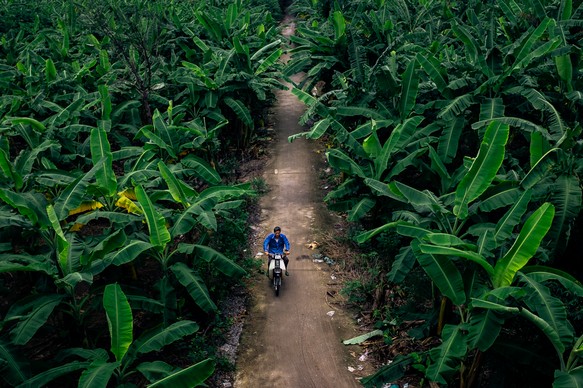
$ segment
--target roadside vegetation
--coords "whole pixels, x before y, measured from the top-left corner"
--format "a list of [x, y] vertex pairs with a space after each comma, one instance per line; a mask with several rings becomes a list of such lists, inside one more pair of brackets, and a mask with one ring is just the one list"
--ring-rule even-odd
[[389, 0], [335, 1], [299, 0], [292, 5], [297, 24], [286, 75], [304, 71], [307, 77], [292, 90], [307, 108], [301, 122], [308, 125], [307, 131], [290, 137], [290, 142], [300, 137], [327, 140], [327, 162], [335, 170], [334, 187], [325, 198], [330, 208], [345, 214], [352, 227], [349, 235], [360, 250], [360, 275], [344, 289], [350, 300], [368, 312], [371, 326], [381, 337], [371, 348], [382, 366], [375, 374], [362, 380], [363, 386], [376, 387], [399, 381], [421, 386], [494, 387], [583, 386], [583, 267], [578, 246], [583, 228], [581, 215], [583, 159], [582, 127], [583, 97], [583, 6], [580, 1], [558, 0], [433, 1], [429, 0]]
[[86, 387], [129, 386], [176, 387], [203, 384], [223, 361], [215, 359], [212, 346], [225, 324], [218, 316], [218, 303], [254, 264], [244, 257], [247, 211], [256, 194], [252, 184], [236, 182], [237, 161], [248, 155], [273, 101], [273, 90], [280, 88], [282, 40], [277, 27], [282, 14], [278, 1], [241, 0], [237, 1], [85, 1], [11, 0], [0, 3], [0, 245], [0, 366], [2, 386], [82, 386]]

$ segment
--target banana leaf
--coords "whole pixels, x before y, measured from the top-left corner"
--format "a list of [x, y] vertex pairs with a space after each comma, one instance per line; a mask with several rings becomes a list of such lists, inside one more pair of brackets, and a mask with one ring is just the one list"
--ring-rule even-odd
[[254, 73], [256, 76], [264, 72], [272, 66], [277, 63], [279, 59], [283, 53], [283, 49], [278, 49], [272, 53], [266, 58], [262, 60], [257, 68]]
[[152, 384], [148, 385], [148, 388], [189, 388], [202, 385], [214, 372], [215, 368], [215, 362], [211, 359], [207, 359], [185, 369], [170, 375]]
[[496, 311], [490, 310], [482, 310], [476, 311], [475, 308], [470, 316], [470, 321], [468, 329], [468, 343], [471, 348], [476, 348], [483, 352], [487, 351], [494, 343], [498, 337], [505, 321]]
[[509, 133], [509, 126], [496, 122], [492, 122], [487, 128], [477, 156], [473, 162], [468, 172], [461, 181], [456, 189], [454, 210], [453, 211], [456, 216], [461, 219], [465, 219], [468, 215], [468, 204], [480, 196], [491, 184], [504, 159], [504, 152]]
[[54, 210], [59, 221], [63, 220], [68, 216], [70, 211], [78, 207], [82, 203], [85, 198], [89, 184], [89, 180], [101, 169], [102, 169], [107, 159], [108, 158], [102, 158], [101, 160], [94, 164], [90, 171], [79, 177], [65, 188], [61, 194], [57, 198], [54, 205]]
[[80, 376], [78, 384], [78, 388], [106, 388], [110, 380], [114, 373], [121, 365], [120, 361], [114, 362], [108, 362], [99, 360], [90, 364], [84, 372]]
[[241, 101], [228, 97], [224, 99], [225, 104], [231, 108], [236, 115], [241, 121], [245, 126], [252, 129], [254, 127], [254, 123], [249, 110]]
[[521, 270], [523, 274], [536, 281], [542, 283], [549, 280], [555, 280], [562, 284], [568, 291], [573, 293], [578, 297], [583, 297], [583, 286], [581, 282], [567, 272], [551, 267], [539, 265], [535, 265], [531, 266], [525, 267]]
[[201, 258], [212, 265], [221, 272], [230, 277], [238, 278], [246, 274], [245, 270], [233, 261], [221, 253], [210, 247], [209, 246], [193, 244], [180, 244], [179, 250], [182, 252], [195, 255], [197, 258]]
[[393, 283], [398, 284], [402, 283], [409, 273], [413, 267], [416, 261], [415, 255], [414, 255], [410, 246], [406, 246], [400, 248], [399, 254], [396, 255], [394, 260], [391, 266], [391, 269], [387, 275], [387, 280]]
[[543, 179], [547, 177], [556, 164], [564, 157], [564, 151], [558, 148], [553, 148], [544, 154], [530, 170], [525, 177], [521, 180], [521, 185], [524, 189], [528, 189], [533, 188], [537, 184]]
[[211, 298], [208, 290], [203, 280], [191, 269], [183, 263], [178, 262], [170, 267], [170, 268], [180, 283], [185, 287], [195, 303], [204, 311], [209, 314], [213, 313], [217, 311], [217, 307]]
[[193, 155], [189, 155], [180, 161], [182, 164], [194, 170], [199, 177], [209, 183], [213, 185], [219, 184], [221, 182], [221, 178], [214, 168], [206, 161], [203, 159]]
[[24, 345], [28, 343], [41, 327], [45, 325], [49, 317], [57, 306], [60, 304], [64, 297], [63, 295], [53, 294], [52, 295], [36, 296], [33, 295], [10, 306], [10, 308], [3, 319], [5, 323], [15, 319], [19, 322], [11, 329], [10, 334], [12, 343], [16, 345]]
[[18, 386], [21, 387], [42, 387], [49, 386], [52, 381], [60, 377], [75, 373], [80, 370], [84, 370], [88, 369], [91, 365], [91, 361], [74, 361], [69, 363], [58, 366], [44, 371], [27, 380]]
[[110, 144], [107, 137], [107, 132], [100, 124], [98, 127], [91, 130], [90, 141], [91, 156], [93, 163], [99, 163], [100, 160], [105, 159], [105, 160], [101, 168], [96, 171], [96, 179], [99, 186], [103, 189], [106, 196], [113, 196], [117, 190], [117, 179], [112, 167], [113, 157], [111, 150]]
[[41, 227], [46, 227], [50, 225], [50, 222], [46, 212], [46, 208], [48, 203], [45, 196], [40, 193], [27, 192], [23, 193], [17, 193], [7, 189], [0, 188], [0, 199], [10, 206], [17, 210], [22, 215], [29, 219], [32, 224]]
[[426, 52], [426, 57], [420, 53], [416, 53], [416, 59], [435, 84], [440, 93], [446, 98], [449, 99], [451, 96], [451, 91], [447, 89], [447, 74], [445, 70], [441, 65], [440, 61], [436, 58], [429, 52]]
[[416, 60], [410, 60], [402, 77], [401, 84], [401, 92], [399, 108], [401, 121], [405, 121], [408, 117], [416, 103], [419, 85], [419, 78], [416, 71], [418, 63]]
[[196, 322], [188, 320], [182, 320], [172, 324], [167, 327], [162, 327], [153, 330], [136, 339], [132, 344], [132, 348], [129, 354], [137, 356], [143, 354], [160, 351], [164, 347], [195, 333], [199, 330], [199, 326]]
[[47, 214], [50, 221], [52, 227], [55, 233], [57, 255], [59, 266], [63, 275], [66, 275], [74, 271], [73, 270], [69, 258], [71, 246], [70, 242], [67, 239], [63, 232], [55, 211], [52, 205], [47, 205]]
[[361, 218], [372, 209], [373, 209], [376, 203], [375, 199], [367, 198], [363, 198], [352, 208], [348, 214], [348, 221], [355, 221]]
[[426, 376], [432, 381], [442, 384], [447, 385], [447, 378], [457, 371], [461, 360], [467, 354], [467, 347], [463, 332], [460, 326], [448, 325], [443, 328], [442, 338], [443, 342], [439, 346], [434, 348], [429, 351], [429, 356], [431, 360], [426, 372]]
[[173, 199], [177, 202], [183, 205], [185, 208], [190, 206], [187, 199], [185, 194], [179, 181], [169, 168], [164, 162], [161, 161], [157, 164], [162, 177], [166, 183], [171, 194]]
[[465, 303], [466, 299], [463, 280], [460, 272], [449, 258], [443, 256], [423, 253], [419, 240], [413, 240], [411, 246], [418, 261], [427, 274], [439, 289], [441, 293], [451, 300], [456, 306]]
[[474, 252], [470, 251], [463, 250], [451, 247], [443, 246], [438, 246], [426, 244], [419, 244], [419, 248], [421, 252], [426, 254], [433, 255], [441, 255], [459, 257], [467, 259], [476, 263], [482, 267], [486, 271], [490, 277], [493, 275], [494, 271], [493, 267], [480, 255]]
[[362, 178], [367, 178], [367, 176], [362, 168], [348, 155], [341, 150], [337, 149], [331, 149], [330, 151], [326, 152], [326, 156], [330, 165], [334, 168], [347, 173], [358, 176]]
[[494, 287], [501, 287], [510, 285], [513, 281], [516, 273], [527, 264], [538, 248], [543, 238], [550, 228], [554, 215], [554, 206], [549, 203], [545, 203], [529, 217], [523, 226], [517, 239], [507, 253], [495, 264], [493, 281]]
[[121, 288], [118, 284], [110, 284], [105, 287], [103, 297], [103, 304], [106, 314], [111, 340], [111, 346], [110, 350], [114, 354], [116, 361], [121, 362], [133, 341], [133, 317], [131, 308], [127, 299]]
[[560, 340], [565, 346], [569, 346], [574, 341], [574, 330], [568, 319], [566, 307], [560, 299], [552, 296], [548, 288], [530, 277], [519, 273], [519, 278], [526, 286], [528, 297], [524, 301], [530, 309], [536, 312], [538, 316], [547, 322], [559, 336]]
[[548, 235], [551, 240], [557, 254], [562, 253], [566, 248], [569, 242], [572, 229], [575, 221], [579, 215], [582, 207], [582, 195], [581, 183], [578, 177], [574, 175], [560, 175], [553, 184], [553, 192], [551, 197], [551, 201], [555, 206], [555, 217]]
[[140, 186], [136, 186], [135, 191], [136, 195], [144, 213], [148, 227], [151, 245], [163, 249], [171, 239], [170, 233], [166, 227], [166, 222], [164, 217], [158, 213], [150, 199], [143, 188]]
[[501, 246], [504, 241], [508, 239], [511, 235], [515, 226], [519, 224], [526, 211], [532, 195], [531, 190], [526, 190], [514, 204], [497, 223], [493, 236], [498, 246]]
[[575, 388], [583, 387], [583, 366], [581, 366], [568, 371], [556, 370], [554, 377], [553, 388]]

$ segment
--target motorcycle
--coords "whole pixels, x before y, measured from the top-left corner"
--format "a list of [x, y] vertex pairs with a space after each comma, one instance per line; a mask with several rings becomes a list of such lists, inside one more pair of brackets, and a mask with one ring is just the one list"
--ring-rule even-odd
[[270, 255], [271, 259], [269, 264], [268, 273], [269, 278], [274, 288], [275, 294], [278, 297], [282, 283], [283, 272], [284, 274], [286, 270], [285, 262], [283, 261], [284, 255], [279, 253], [275, 253], [277, 254]]

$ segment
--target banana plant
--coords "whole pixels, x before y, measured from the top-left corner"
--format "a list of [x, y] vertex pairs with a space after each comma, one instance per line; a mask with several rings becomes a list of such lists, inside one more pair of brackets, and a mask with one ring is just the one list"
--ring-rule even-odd
[[[162, 387], [181, 386], [195, 386], [201, 384], [210, 377], [214, 370], [214, 361], [207, 359], [184, 369], [177, 368], [162, 361], [148, 362], [139, 360], [150, 353], [159, 351], [171, 344], [195, 333], [200, 328], [196, 322], [184, 320], [165, 327], [156, 327], [134, 339], [132, 309], [124, 292], [118, 284], [110, 284], [105, 287], [103, 294], [103, 304], [108, 325], [111, 345], [109, 350], [98, 348], [91, 349], [73, 348], [61, 351], [58, 359], [67, 362], [48, 369], [34, 376], [29, 376], [14, 363], [7, 368], [10, 373], [21, 378], [19, 382], [22, 386], [42, 386], [50, 383], [57, 378], [82, 372], [78, 380], [78, 385], [90, 387], [106, 387], [113, 378], [117, 385], [124, 384], [130, 375], [139, 372], [154, 386]], [[3, 359], [10, 360], [8, 353], [3, 353]]]

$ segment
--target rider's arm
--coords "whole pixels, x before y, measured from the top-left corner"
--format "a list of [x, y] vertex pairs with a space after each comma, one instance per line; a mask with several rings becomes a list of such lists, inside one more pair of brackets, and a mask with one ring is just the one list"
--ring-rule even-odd
[[269, 251], [269, 243], [272, 237], [272, 234], [269, 234], [265, 239], [263, 243], [263, 246], [264, 252], [268, 253]]

